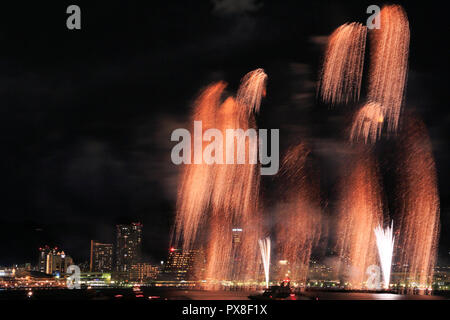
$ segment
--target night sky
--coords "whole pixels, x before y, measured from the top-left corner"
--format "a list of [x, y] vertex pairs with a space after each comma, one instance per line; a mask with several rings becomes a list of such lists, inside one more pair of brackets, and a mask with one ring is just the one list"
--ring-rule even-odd
[[[141, 221], [144, 225], [144, 251], [146, 260], [155, 262], [165, 258], [174, 215], [178, 168], [170, 162], [170, 133], [176, 128], [186, 127], [192, 102], [201, 88], [213, 81], [224, 80], [229, 83], [228, 93], [233, 95], [243, 74], [258, 67], [264, 68], [269, 76], [267, 96], [262, 105], [258, 124], [264, 128], [280, 128], [282, 150], [291, 144], [304, 140], [312, 145], [320, 172], [325, 204], [336, 184], [334, 154], [345, 145], [345, 124], [352, 108], [330, 109], [315, 102], [314, 93], [325, 37], [344, 22], [366, 22], [366, 6], [385, 2], [365, 1], [260, 1], [216, 0], [188, 2], [163, 1], [142, 3], [138, 1], [92, 3], [59, 1], [51, 5], [39, 3], [2, 7], [0, 21], [0, 189], [0, 265], [29, 262], [36, 263], [39, 246], [46, 244], [60, 246], [79, 263], [89, 259], [89, 242], [93, 239], [113, 243], [115, 224]], [[449, 148], [450, 113], [448, 109], [448, 21], [440, 2], [429, 1], [418, 4], [405, 1], [403, 5], [409, 17], [411, 32], [410, 60], [405, 111], [421, 118], [429, 130], [437, 167], [441, 202], [441, 219], [440, 262], [449, 262], [450, 193]], [[74, 32], [66, 28], [66, 7], [71, 4], [81, 5], [82, 29]], [[273, 181], [269, 178], [263, 178], [264, 194], [270, 194]], [[384, 158], [382, 147], [377, 156], [382, 166], [389, 166], [389, 157]]]

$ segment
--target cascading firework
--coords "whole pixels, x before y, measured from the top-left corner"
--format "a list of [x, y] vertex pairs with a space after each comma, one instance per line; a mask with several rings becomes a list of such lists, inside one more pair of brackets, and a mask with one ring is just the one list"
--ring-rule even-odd
[[[308, 168], [307, 161], [310, 151], [304, 144], [299, 144], [289, 149], [283, 159], [280, 172], [280, 185], [282, 185], [280, 193], [280, 202], [277, 209], [276, 236], [276, 240], [277, 260], [282, 260], [287, 261], [287, 267], [290, 271], [289, 277], [292, 281], [301, 285], [306, 283], [306, 279], [309, 267], [309, 263], [312, 250], [319, 240], [321, 231], [321, 218], [319, 186], [317, 181]], [[279, 273], [277, 276], [278, 280], [284, 279], [287, 271], [280, 268]]]
[[[212, 182], [215, 174], [214, 168], [202, 161], [199, 165], [194, 163], [194, 155], [191, 155], [191, 164], [185, 164], [183, 170], [179, 185], [177, 203], [177, 209], [175, 223], [175, 242], [173, 246], [178, 246], [181, 239], [183, 250], [187, 250], [192, 249], [197, 238], [197, 232], [201, 226], [204, 226], [204, 222], [209, 204], [213, 186]], [[216, 115], [222, 94], [227, 85], [223, 82], [219, 82], [211, 85], [204, 89], [196, 100], [194, 104], [193, 114], [191, 118], [192, 123], [195, 121], [202, 121], [202, 129], [205, 131], [216, 126]], [[191, 150], [193, 150], [193, 141], [192, 146]]]
[[[352, 142], [362, 140], [366, 143], [375, 142], [380, 136], [383, 128], [387, 123], [388, 133], [397, 133], [401, 110], [404, 98], [407, 76], [410, 34], [408, 18], [402, 7], [398, 5], [389, 5], [383, 7], [380, 13], [380, 29], [371, 29], [369, 33], [371, 51], [369, 69], [368, 91], [365, 104], [357, 111], [353, 121], [350, 138]], [[318, 91], [321, 100], [332, 105], [359, 101], [362, 80], [367, 28], [359, 23], [342, 24], [330, 37], [326, 51], [319, 82]]]
[[[247, 138], [245, 145], [247, 161], [243, 164], [218, 164], [214, 165], [213, 191], [211, 197], [211, 215], [210, 219], [206, 274], [212, 282], [229, 279], [249, 280], [258, 277], [258, 242], [261, 232], [261, 221], [259, 203], [259, 188], [260, 182], [259, 165], [249, 163], [248, 159], [256, 154], [257, 150]], [[217, 127], [225, 135], [226, 129], [241, 129], [245, 131], [250, 128], [256, 129], [255, 113], [259, 111], [262, 96], [265, 95], [267, 76], [262, 69], [257, 69], [245, 75], [241, 82], [236, 100], [230, 97], [221, 106], [217, 115]], [[236, 154], [236, 145], [224, 142], [224, 154]], [[242, 234], [239, 242], [232, 242], [232, 228], [242, 229]], [[234, 148], [229, 150], [225, 148]]]
[[416, 286], [424, 287], [431, 284], [436, 257], [439, 229], [440, 206], [437, 185], [437, 177], [431, 144], [425, 125], [418, 119], [407, 117], [405, 127], [402, 131], [398, 146], [399, 154], [398, 161], [397, 206], [396, 219], [398, 223], [396, 230], [399, 234], [398, 239], [397, 263], [402, 270], [404, 283]]
[[348, 283], [354, 289], [361, 289], [365, 280], [365, 272], [369, 266], [376, 264], [376, 248], [375, 235], [371, 231], [382, 222], [383, 216], [383, 210], [378, 169], [376, 163], [368, 149], [358, 146], [355, 151], [354, 158], [350, 163], [341, 181], [339, 191], [337, 231], [337, 237], [336, 250], [341, 260], [340, 271], [344, 283]]
[[[209, 233], [207, 252], [206, 278], [212, 282], [218, 282], [222, 280], [228, 280], [233, 277], [233, 266], [237, 262], [233, 254], [234, 247], [232, 241], [232, 236], [231, 231], [233, 227], [234, 209], [233, 197], [236, 191], [233, 187], [234, 173], [235, 165], [219, 164], [214, 164], [215, 175], [212, 181], [213, 185], [213, 192], [211, 196], [211, 214], [207, 232]], [[218, 119], [217, 128], [223, 132], [228, 128], [234, 128], [236, 119], [236, 103], [234, 98], [230, 97], [221, 105], [218, 115]], [[226, 152], [226, 144], [224, 144], [224, 152]]]
[[271, 246], [270, 237], [266, 237], [265, 239], [262, 239], [258, 241], [260, 248], [261, 256], [263, 264], [265, 277], [266, 287], [267, 289], [269, 285], [270, 266]]
[[345, 104], [350, 102], [359, 100], [362, 78], [367, 29], [366, 27], [359, 23], [349, 23], [341, 26], [333, 32], [329, 38], [328, 44], [325, 55], [319, 85], [319, 95], [322, 101], [333, 105], [338, 104]]
[[246, 74], [241, 81], [241, 84], [237, 93], [236, 99], [238, 104], [245, 107], [241, 110], [244, 119], [252, 118], [253, 113], [258, 113], [260, 106], [262, 98], [266, 96], [266, 86], [267, 76], [263, 69], [260, 68]]
[[[377, 251], [382, 269], [385, 288], [389, 288], [394, 245], [397, 240], [395, 260], [403, 275], [404, 282], [420, 286], [429, 286], [433, 275], [439, 229], [439, 202], [435, 164], [425, 127], [421, 121], [408, 119], [407, 124], [400, 132], [396, 193], [396, 211], [395, 215], [397, 239], [393, 236], [393, 226], [382, 229], [383, 213], [382, 191], [377, 163], [366, 144], [373, 143], [379, 139], [385, 125], [391, 134], [398, 133], [406, 84], [409, 47], [409, 22], [401, 6], [391, 5], [381, 9], [380, 29], [369, 30], [371, 51], [368, 78], [367, 98], [355, 113], [350, 130], [350, 140], [353, 144], [352, 160], [341, 180], [338, 193], [335, 248], [340, 258], [340, 274], [352, 289], [363, 289], [368, 267], [377, 264]], [[175, 243], [182, 242], [183, 250], [204, 246], [206, 253], [206, 277], [211, 284], [226, 280], [255, 281], [260, 275], [259, 248], [267, 287], [269, 283], [271, 247], [270, 237], [260, 240], [262, 232], [262, 219], [259, 198], [260, 185], [259, 164], [253, 164], [248, 160], [257, 154], [257, 149], [248, 138], [245, 143], [246, 162], [236, 164], [185, 164], [179, 187], [175, 228]], [[275, 278], [283, 279], [287, 270], [292, 281], [299, 284], [306, 283], [311, 254], [320, 239], [322, 222], [318, 179], [312, 174], [309, 165], [310, 150], [303, 144], [298, 144], [288, 150], [282, 162], [278, 182], [282, 185], [274, 229], [274, 253], [277, 259], [286, 262], [287, 269], [279, 271]], [[208, 86], [196, 100], [191, 121], [202, 121], [202, 133], [216, 127], [223, 135], [223, 155], [237, 154], [237, 145], [227, 143], [226, 129], [256, 129], [255, 116], [266, 93], [267, 76], [261, 68], [244, 75], [236, 97], [222, 98], [227, 84], [220, 82]], [[350, 23], [340, 27], [330, 36], [320, 77], [318, 93], [321, 100], [332, 105], [345, 104], [359, 101], [362, 81], [367, 28], [359, 23]], [[240, 230], [239, 241], [234, 240], [232, 229]]]
[[364, 143], [375, 142], [380, 137], [381, 133], [382, 125], [384, 121], [385, 112], [383, 107], [376, 103], [371, 102], [365, 105], [359, 110], [356, 113], [353, 120], [351, 129], [350, 134], [350, 142], [357, 142], [364, 138]]
[[[408, 18], [402, 7], [398, 5], [388, 5], [383, 7], [380, 13], [380, 29], [373, 29], [369, 31], [371, 53], [369, 73], [369, 79], [367, 99], [369, 103], [377, 103], [384, 109], [388, 131], [394, 134], [397, 130], [404, 97], [407, 77], [410, 34]], [[383, 122], [372, 122], [373, 125], [383, 126]]]
[[383, 275], [383, 281], [385, 289], [389, 289], [391, 269], [392, 267], [392, 261], [395, 238], [393, 234], [393, 220], [391, 225], [384, 229], [383, 229], [381, 225], [378, 226], [374, 229], [380, 262]]

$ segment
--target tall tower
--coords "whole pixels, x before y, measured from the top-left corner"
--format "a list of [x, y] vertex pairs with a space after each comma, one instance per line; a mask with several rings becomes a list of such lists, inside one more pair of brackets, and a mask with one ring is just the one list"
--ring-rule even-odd
[[91, 272], [103, 272], [103, 273], [112, 271], [113, 249], [113, 245], [106, 243], [101, 243], [95, 240], [91, 240], [90, 269]]
[[243, 228], [233, 228], [232, 231], [232, 240], [233, 246], [237, 245], [237, 244], [241, 243], [242, 229]]
[[120, 272], [129, 272], [133, 264], [140, 262], [141, 258], [142, 231], [143, 225], [139, 221], [130, 225], [125, 225], [121, 224], [116, 226], [116, 270]]
[[46, 246], [39, 248], [39, 252], [38, 269], [39, 272], [46, 273], [47, 269], [47, 255], [50, 253], [51, 249], [47, 244]]

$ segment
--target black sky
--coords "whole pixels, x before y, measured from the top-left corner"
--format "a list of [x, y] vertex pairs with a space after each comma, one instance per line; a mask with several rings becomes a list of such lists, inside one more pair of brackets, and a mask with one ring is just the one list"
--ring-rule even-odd
[[[178, 168], [170, 163], [170, 134], [173, 129], [185, 126], [191, 103], [200, 88], [215, 80], [227, 80], [231, 94], [245, 73], [258, 67], [264, 68], [269, 75], [268, 96], [262, 106], [260, 125], [267, 128], [281, 128], [284, 146], [304, 138], [316, 146], [325, 188], [332, 191], [334, 183], [330, 159], [343, 130], [341, 125], [348, 112], [315, 105], [313, 94], [321, 53], [320, 36], [326, 36], [341, 24], [350, 21], [366, 22], [366, 6], [385, 2], [363, 1], [225, 1], [184, 2], [164, 1], [143, 3], [138, 1], [92, 3], [59, 1], [54, 4], [25, 4], [2, 8], [0, 15], [0, 139], [2, 154], [0, 162], [0, 265], [37, 261], [37, 247], [47, 243], [62, 247], [79, 262], [88, 260], [90, 239], [113, 241], [114, 224], [139, 220], [144, 223], [144, 247], [147, 260], [158, 261], [165, 257], [174, 210]], [[449, 140], [450, 114], [448, 110], [448, 23], [439, 2], [414, 3], [404, 1], [411, 28], [410, 68], [405, 109], [421, 117], [429, 130], [437, 166], [441, 201], [441, 229], [440, 258], [448, 259], [450, 239], [446, 232], [450, 226]], [[82, 12], [82, 30], [72, 32], [66, 28], [66, 9], [69, 4], [79, 4]], [[270, 191], [270, 180], [264, 184]]]

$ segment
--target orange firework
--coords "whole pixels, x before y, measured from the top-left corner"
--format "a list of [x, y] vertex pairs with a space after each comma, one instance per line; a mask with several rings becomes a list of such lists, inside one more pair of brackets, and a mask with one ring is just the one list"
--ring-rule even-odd
[[363, 70], [364, 55], [366, 40], [367, 28], [359, 23], [343, 24], [330, 35], [326, 51], [319, 83], [319, 94], [322, 100], [333, 105], [346, 103], [359, 100]]
[[263, 69], [260, 68], [246, 74], [241, 81], [241, 85], [237, 93], [237, 103], [245, 107], [241, 109], [242, 113], [247, 113], [244, 121], [247, 117], [251, 117], [253, 112], [258, 113], [260, 108], [261, 100], [266, 94], [266, 86], [267, 76]]
[[371, 56], [370, 63], [368, 93], [367, 100], [381, 105], [386, 112], [387, 123], [388, 131], [392, 133], [397, 131], [398, 124], [405, 91], [408, 65], [408, 61], [410, 34], [408, 18], [402, 7], [398, 5], [389, 5], [383, 7], [380, 13], [380, 29], [373, 29], [369, 32], [370, 38]]
[[382, 224], [383, 214], [383, 210], [381, 192], [378, 169], [375, 161], [369, 151], [359, 145], [351, 165], [347, 167], [346, 172], [340, 184], [340, 194], [338, 206], [337, 237], [336, 251], [341, 259], [341, 274], [344, 278], [344, 282], [348, 282], [352, 288], [361, 289], [366, 279], [366, 271], [368, 267], [377, 263], [377, 251], [375, 235], [373, 231], [379, 224]]
[[[244, 164], [217, 164], [213, 166], [214, 173], [212, 193], [210, 201], [211, 212], [207, 253], [206, 277], [213, 283], [223, 280], [232, 279], [247, 280], [256, 279], [260, 262], [258, 258], [258, 240], [261, 234], [261, 220], [259, 206], [259, 190], [260, 180], [258, 164], [253, 164], [248, 161], [252, 156], [256, 156], [257, 149], [252, 148], [248, 139], [245, 142], [245, 152], [248, 159]], [[244, 130], [257, 127], [254, 115], [259, 109], [262, 96], [265, 92], [267, 77], [261, 68], [246, 75], [242, 80], [236, 100], [230, 97], [221, 106], [217, 114], [217, 128], [224, 134], [224, 154], [237, 154], [237, 144], [227, 144], [226, 129], [240, 129]], [[232, 229], [242, 230], [239, 241], [232, 241]]]
[[397, 220], [399, 221], [397, 230], [398, 234], [397, 261], [404, 274], [404, 281], [415, 286], [426, 286], [431, 284], [436, 255], [439, 231], [439, 201], [436, 172], [430, 140], [423, 122], [417, 119], [407, 118], [406, 126], [402, 131], [399, 146], [400, 153], [399, 155], [397, 193], [398, 205]]
[[[221, 164], [214, 164], [215, 175], [212, 182], [214, 186], [211, 198], [211, 216], [209, 226], [209, 235], [207, 251], [207, 255], [206, 278], [212, 281], [229, 280], [234, 262], [232, 258], [232, 251], [233, 247], [232, 240], [232, 233], [234, 212], [233, 197], [239, 190], [235, 190], [233, 184], [235, 172], [235, 165]], [[221, 106], [218, 115], [218, 129], [223, 132], [227, 129], [235, 128], [238, 124], [236, 123], [237, 105], [233, 97], [229, 97]], [[224, 142], [224, 154], [226, 151], [226, 145]]]
[[[184, 170], [182, 174], [180, 185], [178, 192], [177, 206], [177, 210], [175, 222], [175, 228], [176, 234], [175, 243], [177, 244], [182, 239], [184, 251], [192, 248], [196, 240], [199, 227], [203, 223], [206, 211], [209, 205], [212, 188], [212, 181], [214, 174], [213, 168], [205, 163], [194, 164], [194, 156], [193, 154], [191, 164], [184, 165]], [[216, 113], [220, 102], [221, 96], [226, 86], [225, 82], [218, 82], [207, 87], [202, 92], [195, 102], [193, 112], [192, 121], [202, 121], [203, 130], [205, 131], [210, 128], [214, 128], [216, 123]]]
[[371, 102], [363, 106], [355, 115], [352, 124], [350, 135], [350, 142], [357, 142], [362, 139], [363, 139], [365, 143], [371, 142], [375, 142], [380, 136], [384, 121], [385, 113], [384, 108], [380, 105], [376, 103]]
[[[287, 267], [290, 271], [289, 276], [293, 281], [299, 284], [305, 284], [312, 250], [317, 243], [320, 237], [321, 225], [321, 220], [319, 190], [318, 183], [312, 178], [307, 169], [307, 159], [309, 151], [304, 144], [299, 144], [289, 149], [282, 162], [280, 177], [283, 185], [282, 192], [282, 202], [278, 209], [276, 234], [277, 242], [276, 244], [278, 259], [286, 262]], [[285, 279], [287, 269], [279, 268], [278, 280]]]

